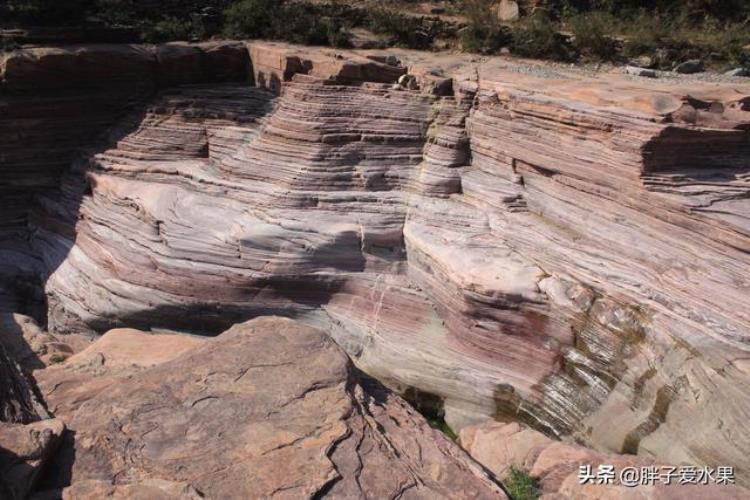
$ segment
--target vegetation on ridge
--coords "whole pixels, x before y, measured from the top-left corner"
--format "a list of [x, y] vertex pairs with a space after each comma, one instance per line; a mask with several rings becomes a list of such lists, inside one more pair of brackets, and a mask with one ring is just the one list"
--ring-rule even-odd
[[351, 46], [353, 31], [364, 30], [375, 35], [376, 44], [424, 49], [445, 48], [492, 55], [504, 50], [520, 56], [565, 61], [627, 61], [638, 57], [641, 65], [670, 70], [676, 63], [692, 58], [700, 58], [716, 66], [750, 66], [750, 2], [741, 0], [518, 0], [522, 15], [516, 21], [501, 21], [497, 14], [498, 0], [447, 0], [422, 3], [404, 0], [99, 0], [7, 0], [0, 5], [0, 27], [34, 26], [81, 29], [90, 39], [101, 35], [102, 30], [128, 31], [136, 41], [154, 42], [207, 39], [214, 36], [273, 39], [312, 45]]
[[534, 500], [538, 499], [540, 495], [538, 481], [527, 472], [521, 469], [512, 466], [507, 476], [502, 483], [512, 500]]

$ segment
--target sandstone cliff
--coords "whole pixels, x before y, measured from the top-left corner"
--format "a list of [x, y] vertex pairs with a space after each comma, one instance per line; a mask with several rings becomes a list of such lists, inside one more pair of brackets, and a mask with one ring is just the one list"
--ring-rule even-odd
[[[122, 60], [109, 56], [112, 47], [20, 50], [3, 59], [3, 84], [9, 91], [0, 123], [5, 137], [18, 137], [3, 152], [2, 175], [12, 203], [3, 212], [2, 227], [11, 227], [0, 272], [5, 279], [9, 308], [23, 302], [17, 283], [38, 275], [45, 286], [50, 328], [57, 332], [104, 331], [116, 326], [165, 327], [217, 333], [237, 321], [264, 314], [288, 315], [326, 330], [363, 371], [402, 391], [432, 400], [456, 429], [488, 417], [520, 420], [555, 437], [576, 440], [601, 450], [643, 454], [663, 462], [737, 466], [741, 482], [750, 484], [749, 262], [750, 86], [675, 81], [666, 83], [509, 62], [394, 51], [352, 53], [260, 43], [231, 47], [233, 73], [224, 78], [225, 59], [206, 67], [213, 49], [130, 47]], [[72, 158], [96, 131], [104, 133], [97, 147]], [[87, 60], [111, 63], [111, 72], [88, 71]], [[30, 106], [42, 94], [55, 105]], [[64, 82], [71, 96], [59, 95], [56, 82]]]

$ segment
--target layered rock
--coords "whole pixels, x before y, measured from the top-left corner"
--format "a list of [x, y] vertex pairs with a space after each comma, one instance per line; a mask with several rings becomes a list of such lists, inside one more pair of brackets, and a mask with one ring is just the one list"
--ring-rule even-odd
[[63, 498], [89, 498], [102, 495], [148, 498], [264, 498], [275, 496], [290, 498], [347, 498], [373, 496], [388, 498], [506, 498], [501, 489], [449, 439], [433, 429], [407, 403], [377, 384], [362, 382], [347, 357], [325, 333], [291, 320], [279, 318], [260, 318], [234, 327], [214, 339], [115, 330], [63, 364], [38, 372], [41, 390], [59, 415], [68, 420], [75, 437], [69, 485], [63, 493]]
[[[32, 215], [33, 250], [44, 262], [50, 326], [56, 331], [104, 331], [116, 326], [187, 328], [217, 333], [235, 321], [270, 313], [294, 316], [326, 329], [363, 370], [398, 389], [431, 400], [452, 426], [459, 427], [490, 417], [520, 419], [556, 437], [575, 439], [603, 450], [656, 456], [662, 462], [737, 466], [740, 480], [748, 483], [748, 298], [748, 88], [691, 82], [661, 83], [511, 63], [498, 58], [476, 63], [465, 57], [318, 50], [254, 43], [249, 48], [259, 88], [242, 85], [185, 86], [166, 91], [111, 130], [107, 149], [85, 157], [62, 181], [62, 190], [45, 194]], [[404, 71], [414, 76], [413, 91], [393, 84]]]
[[514, 423], [487, 422], [479, 425], [467, 427], [461, 431], [460, 442], [465, 449], [499, 478], [509, 480], [514, 473], [526, 473], [538, 481], [538, 487], [541, 499], [662, 499], [747, 498], [750, 493], [746, 489], [736, 486], [732, 474], [719, 477], [712, 469], [704, 479], [703, 472], [693, 467], [692, 473], [687, 468], [659, 465], [652, 459], [627, 455], [610, 455], [596, 452], [578, 445], [554, 441], [538, 432]]
[[61, 178], [83, 149], [96, 147], [109, 128], [161, 88], [184, 83], [236, 81], [247, 81], [251, 74], [247, 51], [243, 44], [228, 42], [208, 42], [192, 45], [175, 43], [153, 47], [107, 44], [83, 46], [30, 47], [0, 53], [0, 135], [3, 139], [0, 169], [0, 194], [3, 200], [0, 217], [0, 312], [21, 312], [37, 316], [44, 297], [38, 297], [34, 290], [41, 266], [26, 242], [29, 209], [35, 194], [59, 187]]

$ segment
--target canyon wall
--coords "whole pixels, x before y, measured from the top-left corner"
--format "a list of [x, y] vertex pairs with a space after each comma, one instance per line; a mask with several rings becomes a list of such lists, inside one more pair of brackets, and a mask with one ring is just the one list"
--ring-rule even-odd
[[[75, 116], [103, 135], [97, 146], [80, 152], [89, 135], [69, 141], [79, 153], [30, 155], [30, 139], [21, 140], [5, 154], [1, 173], [17, 199], [3, 216], [25, 231], [18, 254], [31, 259], [27, 273], [43, 279], [50, 330], [57, 332], [104, 331], [117, 326], [178, 329], [217, 333], [235, 322], [269, 313], [293, 317], [326, 330], [362, 370], [439, 412], [457, 429], [483, 419], [520, 420], [550, 435], [610, 451], [648, 455], [665, 462], [736, 466], [742, 483], [750, 485], [750, 345], [750, 254], [750, 85], [678, 81], [662, 82], [492, 59], [407, 52], [346, 52], [257, 42], [234, 48], [237, 67], [252, 68], [253, 85], [240, 69], [223, 83], [207, 82], [223, 62], [195, 78], [183, 67], [144, 94], [98, 106], [84, 98], [87, 84], [107, 90], [111, 77], [90, 75], [73, 85], [81, 93], [72, 103], [85, 114]], [[28, 125], [39, 151], [54, 152], [61, 135], [85, 129], [67, 125], [65, 111], [43, 109]], [[5, 57], [3, 76], [7, 89], [45, 80], [54, 96], [55, 79], [33, 77], [45, 61], [22, 49]], [[105, 57], [89, 46], [59, 57], [53, 71], [61, 83], [79, 71], [83, 61]], [[23, 109], [24, 97], [10, 94], [2, 106]], [[153, 71], [153, 53], [151, 48], [143, 67]], [[127, 82], [130, 66], [122, 67], [120, 81]]]
[[38, 292], [39, 259], [32, 258], [28, 242], [29, 210], [36, 194], [59, 188], [61, 177], [81, 156], [82, 151], [99, 146], [108, 129], [142, 104], [160, 88], [191, 82], [244, 81], [251, 75], [247, 53], [242, 44], [227, 42], [208, 42], [194, 45], [171, 44], [154, 47], [109, 44], [53, 47], [32, 47], [0, 53], [0, 136], [3, 142], [0, 157], [0, 192], [3, 202], [0, 212], [0, 271], [0, 311], [19, 311], [39, 314], [41, 298]]

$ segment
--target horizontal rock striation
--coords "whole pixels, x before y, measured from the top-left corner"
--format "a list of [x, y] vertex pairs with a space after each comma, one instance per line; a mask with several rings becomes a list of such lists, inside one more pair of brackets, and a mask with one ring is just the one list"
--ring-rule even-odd
[[208, 42], [194, 45], [174, 43], [150, 48], [145, 46], [105, 44], [89, 46], [31, 47], [5, 52], [0, 55], [0, 136], [3, 140], [0, 164], [0, 192], [3, 202], [0, 212], [0, 238], [3, 256], [0, 260], [0, 311], [38, 315], [40, 297], [18, 285], [35, 281], [41, 267], [26, 246], [28, 214], [34, 195], [59, 188], [61, 177], [82, 150], [97, 147], [108, 129], [161, 88], [183, 83], [245, 81], [251, 77], [248, 54], [244, 44], [228, 42]]
[[[575, 70], [407, 52], [354, 53], [251, 42], [248, 49], [258, 87], [237, 84], [177, 86], [164, 91], [109, 130], [108, 147], [84, 156], [61, 180], [61, 189], [39, 197], [31, 218], [33, 252], [43, 261], [50, 325], [56, 332], [91, 330], [101, 332], [117, 326], [183, 328], [217, 333], [236, 321], [269, 313], [296, 317], [327, 330], [365, 372], [431, 406], [457, 429], [487, 417], [521, 420], [555, 437], [577, 440], [602, 450], [655, 456], [661, 462], [736, 466], [741, 481], [750, 481], [748, 318], [748, 146], [750, 89], [719, 84], [635, 80], [621, 75], [583, 75]], [[405, 71], [414, 76], [412, 91], [394, 83]]]

